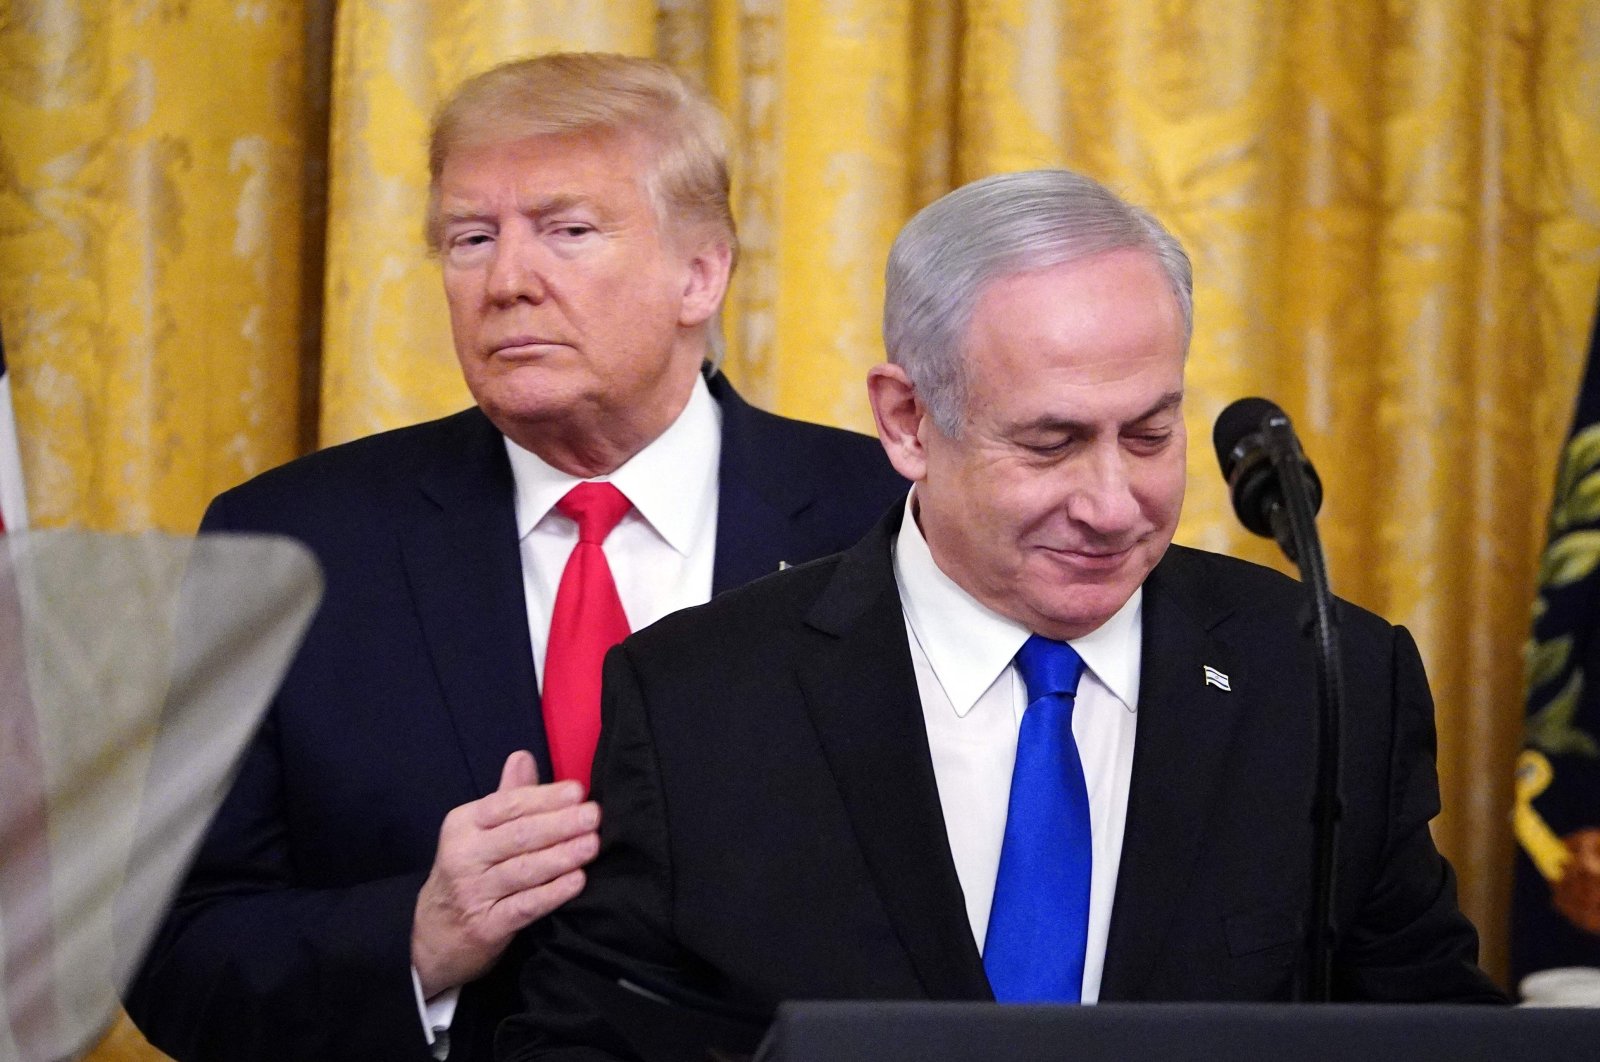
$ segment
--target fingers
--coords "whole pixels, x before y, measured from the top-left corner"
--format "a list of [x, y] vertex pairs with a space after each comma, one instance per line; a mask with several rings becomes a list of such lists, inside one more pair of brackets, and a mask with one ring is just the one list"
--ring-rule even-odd
[[580, 804], [521, 815], [480, 833], [473, 852], [484, 869], [528, 853], [540, 851], [584, 835], [593, 835], [599, 826], [601, 810], [593, 801]]
[[486, 870], [483, 876], [484, 887], [490, 893], [503, 899], [553, 883], [586, 865], [597, 855], [599, 844], [597, 832], [589, 831], [540, 848], [520, 852], [501, 861]]
[[[509, 761], [502, 775], [501, 788], [485, 797], [456, 809], [450, 814], [468, 818], [473, 826], [480, 829], [489, 829], [524, 816], [577, 806], [585, 800], [586, 792], [581, 783], [571, 780], [543, 784], [529, 783], [506, 786], [506, 780], [513, 770]], [[530, 759], [529, 768], [537, 776]]]
[[[562, 806], [517, 816], [485, 830], [476, 824], [482, 804], [510, 799], [512, 792], [499, 792], [453, 810], [445, 819], [432, 869], [418, 896], [412, 931], [412, 959], [427, 996], [478, 977], [497, 959], [516, 932], [572, 898], [583, 887], [582, 867], [598, 853], [599, 808], [591, 802], [571, 803], [558, 785], [519, 785], [514, 792], [534, 800], [535, 805], [554, 792]], [[522, 777], [509, 761], [502, 780]]]
[[497, 905], [496, 915], [504, 919], [506, 924], [514, 926], [514, 932], [551, 913], [578, 895], [587, 881], [584, 870], [575, 868], [541, 885], [508, 896]]
[[509, 755], [503, 767], [497, 792], [505, 792], [523, 786], [538, 785], [538, 770], [532, 754], [524, 750], [518, 750]]

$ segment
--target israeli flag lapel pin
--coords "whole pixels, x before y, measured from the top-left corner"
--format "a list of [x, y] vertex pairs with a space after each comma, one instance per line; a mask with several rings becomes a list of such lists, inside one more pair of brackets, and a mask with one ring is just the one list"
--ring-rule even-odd
[[1231, 692], [1231, 683], [1228, 675], [1208, 665], [1203, 665], [1204, 676], [1206, 685], [1215, 687], [1222, 691]]

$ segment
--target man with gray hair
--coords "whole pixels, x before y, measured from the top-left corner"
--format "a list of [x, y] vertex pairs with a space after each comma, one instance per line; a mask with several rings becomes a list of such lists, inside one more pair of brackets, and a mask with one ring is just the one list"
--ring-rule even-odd
[[[912, 493], [854, 548], [673, 616], [627, 640], [607, 657], [595, 793], [610, 808], [585, 894], [555, 917], [555, 939], [523, 974], [528, 1011], [501, 1028], [501, 1058], [650, 1057], [664, 1044], [745, 1049], [783, 999], [1277, 1000], [1291, 997], [1310, 889], [1315, 687], [1312, 648], [1300, 631], [1301, 587], [1268, 569], [1171, 544], [1185, 487], [1184, 366], [1192, 323], [1188, 256], [1159, 223], [1089, 179], [1059, 170], [990, 177], [946, 196], [909, 222], [890, 255], [884, 328], [890, 361], [868, 374], [880, 440]], [[1404, 630], [1349, 605], [1342, 606], [1349, 711], [1333, 986], [1341, 1000], [1501, 1000], [1476, 963], [1476, 935], [1455, 904], [1452, 874], [1427, 831], [1438, 808], [1431, 703], [1416, 646]]]

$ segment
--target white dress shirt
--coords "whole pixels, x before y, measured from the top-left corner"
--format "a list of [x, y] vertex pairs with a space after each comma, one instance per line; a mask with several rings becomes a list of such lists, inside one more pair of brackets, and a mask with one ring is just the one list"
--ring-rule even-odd
[[[697, 379], [685, 409], [666, 431], [612, 473], [594, 480], [613, 483], [633, 505], [602, 545], [631, 630], [638, 630], [673, 612], [708, 601], [711, 595], [718, 500], [718, 468], [721, 440], [721, 412], [703, 379]], [[506, 444], [516, 484], [516, 514], [530, 636], [536, 671], [542, 689], [547, 638], [558, 586], [567, 561], [577, 541], [577, 524], [554, 507], [581, 480], [557, 469], [507, 439]]]
[[[631, 630], [638, 630], [675, 611], [709, 601], [712, 589], [721, 437], [721, 412], [703, 379], [698, 378], [684, 410], [665, 432], [609, 475], [595, 478], [613, 483], [634, 505], [606, 538], [602, 546]], [[554, 508], [580, 480], [551, 466], [536, 455], [505, 439], [515, 482], [515, 511], [529, 633], [538, 681], [542, 690], [549, 627], [561, 575], [578, 538], [577, 524]], [[434, 1057], [443, 1058], [448, 1048], [448, 1033], [459, 997], [459, 989], [448, 990], [425, 1002], [414, 969], [413, 983]]]
[[[894, 564], [944, 820], [974, 939], [983, 951], [1005, 828], [1020, 722], [1027, 707], [1026, 687], [1012, 660], [1031, 632], [1025, 627], [986, 608], [938, 568], [914, 518], [914, 491], [895, 546]], [[1072, 715], [1073, 734], [1083, 763], [1089, 798], [1092, 839], [1090, 904], [1082, 995], [1084, 1004], [1097, 1001], [1123, 839], [1134, 746], [1142, 648], [1141, 627], [1142, 592], [1138, 590], [1118, 612], [1092, 633], [1069, 642], [1086, 663]]]

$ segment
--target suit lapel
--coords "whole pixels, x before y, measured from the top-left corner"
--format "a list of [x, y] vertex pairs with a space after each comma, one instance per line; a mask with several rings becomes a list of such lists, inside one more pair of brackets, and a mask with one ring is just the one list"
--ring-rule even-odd
[[770, 559], [803, 556], [790, 548], [793, 511], [774, 502], [737, 469], [729, 470], [726, 460], [719, 474], [719, 502], [713, 570], [712, 596], [753, 581], [776, 570], [776, 564]]
[[962, 893], [947, 840], [901, 609], [889, 561], [889, 545], [900, 519], [896, 511], [845, 556], [833, 580], [808, 617], [819, 644], [800, 671], [799, 680], [814, 725], [882, 902], [930, 999], [992, 999], [968, 922]]
[[438, 680], [476, 787], [482, 795], [496, 789], [504, 759], [513, 749], [533, 750], [543, 779], [551, 777], [529, 641], [514, 509], [514, 483], [499, 433], [474, 409], [451, 422], [458, 434], [417, 477], [417, 486], [424, 497], [415, 517], [400, 529], [401, 547], [411, 590]]
[[[1187, 575], [1194, 563], [1180, 547], [1174, 547], [1145, 583], [1141, 680], [1136, 741], [1123, 847], [1102, 980], [1102, 1000], [1137, 999], [1158, 953], [1202, 845], [1235, 730], [1248, 701], [1248, 679], [1238, 658], [1209, 632], [1227, 613], [1189, 589]], [[1222, 672], [1232, 689], [1228, 692], [1207, 681], [1206, 667]]]
[[763, 414], [740, 399], [720, 373], [708, 379], [708, 386], [722, 413], [722, 434], [719, 464], [719, 495], [712, 595], [749, 583], [776, 570], [776, 559], [797, 561], [815, 556], [820, 551], [796, 540], [798, 532], [796, 517], [816, 501], [818, 485], [809, 466], [789, 464], [783, 440], [774, 438]]

